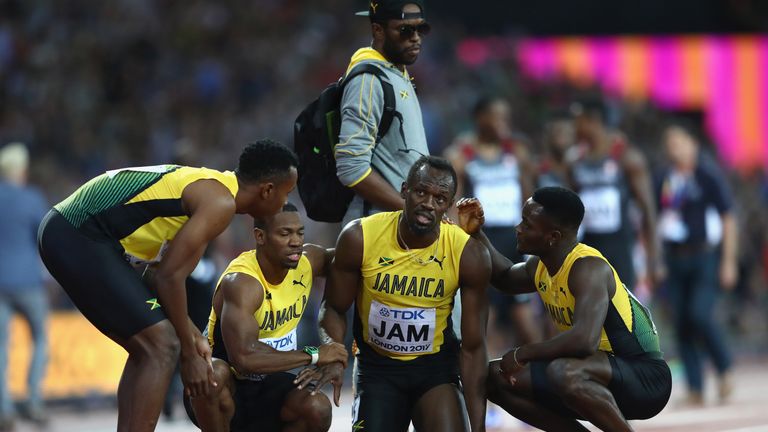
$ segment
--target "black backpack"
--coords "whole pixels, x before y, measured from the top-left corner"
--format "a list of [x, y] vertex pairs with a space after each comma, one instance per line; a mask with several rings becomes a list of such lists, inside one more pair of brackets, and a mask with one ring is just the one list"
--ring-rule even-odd
[[396, 103], [393, 86], [385, 78], [385, 72], [371, 64], [365, 63], [353, 68], [346, 76], [331, 84], [311, 103], [300, 113], [294, 124], [294, 148], [299, 160], [298, 173], [298, 190], [309, 217], [316, 221], [337, 223], [342, 220], [354, 195], [354, 191], [340, 182], [337, 176], [334, 149], [339, 139], [341, 120], [340, 106], [344, 87], [351, 78], [363, 73], [369, 73], [378, 77], [383, 89], [384, 99], [384, 109], [379, 125], [376, 140], [376, 146], [390, 128], [394, 117], [400, 117], [396, 111]]

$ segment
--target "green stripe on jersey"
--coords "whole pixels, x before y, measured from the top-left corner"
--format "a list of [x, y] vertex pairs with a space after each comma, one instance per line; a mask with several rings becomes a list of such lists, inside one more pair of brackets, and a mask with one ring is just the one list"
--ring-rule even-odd
[[89, 218], [117, 205], [125, 203], [158, 181], [166, 174], [181, 167], [177, 165], [161, 165], [159, 166], [132, 168], [108, 172], [92, 179], [86, 183], [55, 207], [72, 225], [78, 228]]

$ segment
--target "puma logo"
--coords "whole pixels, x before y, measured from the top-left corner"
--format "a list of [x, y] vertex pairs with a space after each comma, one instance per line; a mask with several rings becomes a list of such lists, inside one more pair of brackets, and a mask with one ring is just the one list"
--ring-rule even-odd
[[446, 257], [445, 255], [439, 260], [433, 255], [434, 256], [430, 256], [429, 260], [432, 261], [433, 261], [438, 264], [441, 270], [443, 270], [443, 263]]
[[297, 285], [299, 285], [305, 288], [306, 288], [306, 286], [303, 282], [303, 275], [304, 277], [303, 273], [298, 281], [294, 280], [292, 282], [294, 286]]

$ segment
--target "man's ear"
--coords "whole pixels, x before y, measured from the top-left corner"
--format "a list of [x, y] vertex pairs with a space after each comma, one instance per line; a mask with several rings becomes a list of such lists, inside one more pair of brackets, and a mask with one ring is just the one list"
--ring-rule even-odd
[[258, 228], [254, 228], [254, 237], [256, 241], [257, 246], [263, 246], [266, 242], [266, 232], [262, 229]]
[[385, 36], [384, 34], [385, 30], [385, 29], [383, 24], [375, 22], [371, 24], [372, 31], [372, 35], [375, 40], [383, 40]]
[[400, 194], [401, 198], [406, 199], [407, 191], [407, 186], [406, 182], [402, 182], [401, 187]]
[[267, 201], [274, 194], [276, 189], [274, 183], [270, 182], [264, 182], [259, 187], [259, 195], [262, 200]]

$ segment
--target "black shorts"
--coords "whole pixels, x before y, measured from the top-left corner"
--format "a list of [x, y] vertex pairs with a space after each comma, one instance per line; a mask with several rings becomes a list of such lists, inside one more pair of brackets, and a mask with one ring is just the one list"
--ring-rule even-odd
[[414, 366], [405, 361], [397, 367], [380, 367], [362, 366], [356, 359], [355, 368], [355, 389], [352, 420], [354, 431], [356, 426], [363, 426], [365, 432], [390, 432], [407, 431], [413, 415], [412, 410], [420, 398], [429, 390], [443, 384], [455, 385], [461, 391], [461, 385], [458, 367], [431, 367], [424, 365]]
[[[608, 388], [613, 395], [621, 412], [627, 420], [640, 419], [648, 419], [658, 414], [666, 405], [670, 397], [672, 382], [670, 370], [666, 362], [662, 359], [646, 357], [618, 357], [608, 354], [612, 370], [612, 378]], [[545, 370], [551, 361], [530, 361], [532, 383], [534, 395], [538, 402], [558, 413], [567, 417], [584, 419], [567, 407], [552, 390], [552, 386]]]
[[51, 210], [42, 221], [38, 235], [38, 244], [41, 258], [51, 274], [61, 286], [84, 316], [105, 335], [126, 340], [140, 331], [165, 319], [165, 314], [156, 302], [156, 297], [142, 281], [138, 272], [124, 259], [124, 251], [119, 242], [106, 236], [102, 239], [95, 239], [84, 234], [73, 226], [56, 210]]
[[[295, 375], [285, 372], [280, 372], [265, 375], [261, 381], [235, 379], [235, 393], [233, 397], [235, 405], [235, 412], [229, 426], [232, 432], [240, 431], [279, 432], [283, 429], [284, 425], [280, 417], [280, 413], [287, 396], [290, 391], [297, 387], [294, 383]], [[184, 396], [184, 406], [191, 421], [198, 426], [189, 398]]]

